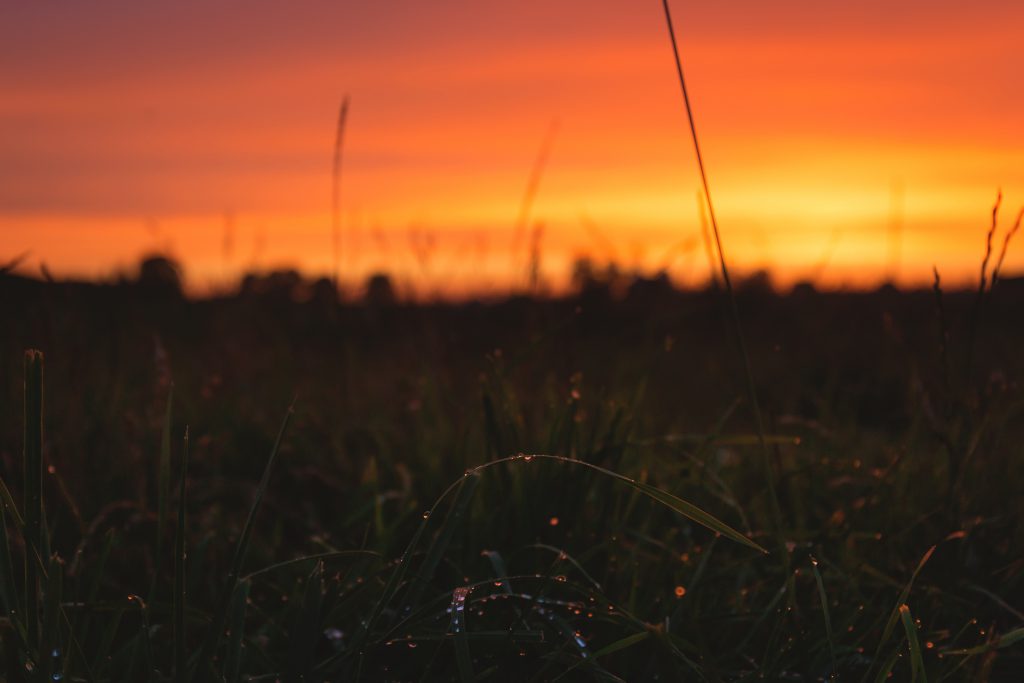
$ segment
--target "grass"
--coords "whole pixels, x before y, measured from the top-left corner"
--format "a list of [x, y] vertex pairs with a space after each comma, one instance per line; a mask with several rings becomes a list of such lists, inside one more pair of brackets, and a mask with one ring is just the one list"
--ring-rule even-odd
[[[250, 309], [242, 299], [165, 305], [148, 321], [130, 289], [96, 294], [51, 289], [49, 323], [40, 324], [32, 294], [6, 300], [16, 324], [4, 348], [35, 336], [49, 349], [43, 438], [25, 441], [43, 421], [42, 355], [26, 355], [24, 395], [3, 394], [4, 415], [25, 417], [0, 429], [6, 543], [0, 543], [3, 657], [8, 681], [61, 673], [65, 680], [670, 680], [909, 680], [1013, 680], [1021, 664], [1022, 549], [1018, 495], [1021, 399], [1014, 389], [953, 405], [987, 412], [954, 494], [925, 393], [943, 387], [931, 293], [761, 300], [750, 322], [766, 409], [767, 443], [777, 459], [781, 527], [775, 528], [767, 486], [755, 463], [760, 441], [730, 390], [732, 365], [709, 363], [721, 353], [699, 330], [717, 327], [713, 294], [680, 296], [665, 305], [561, 302], [374, 312], [355, 307], [306, 314], [301, 304]], [[1021, 368], [1014, 348], [1024, 332], [1005, 315], [1017, 303], [994, 289], [977, 340], [980, 378], [999, 368], [1011, 385]], [[943, 310], [953, 347], [963, 349], [974, 294], [945, 292]], [[17, 476], [41, 463], [38, 544], [27, 521], [35, 499]], [[273, 434], [267, 404], [298, 389], [302, 397]], [[108, 329], [78, 300], [99, 295], [123, 323]], [[143, 352], [156, 330], [168, 360]], [[876, 386], [896, 388], [881, 412]], [[333, 378], [343, 376], [353, 393], [335, 391]], [[800, 347], [816, 331], [821, 346]]]

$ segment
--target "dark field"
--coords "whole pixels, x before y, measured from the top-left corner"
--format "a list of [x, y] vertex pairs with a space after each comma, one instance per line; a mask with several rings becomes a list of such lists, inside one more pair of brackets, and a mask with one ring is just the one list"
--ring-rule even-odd
[[[766, 434], [762, 450], [724, 292], [675, 292], [656, 281], [644, 281], [615, 296], [596, 282], [572, 299], [453, 305], [337, 304], [325, 288], [308, 288], [298, 299], [281, 287], [253, 288], [238, 297], [190, 301], [161, 286], [49, 284], [0, 275], [0, 416], [0, 472], [18, 511], [6, 505], [6, 539], [0, 550], [6, 680], [358, 680], [569, 680], [1024, 681], [1024, 418], [1024, 287], [1009, 279], [988, 292], [907, 292], [775, 294], [754, 282], [737, 294]], [[42, 451], [23, 447], [25, 349], [46, 355]], [[39, 551], [32, 551], [32, 496], [25, 496], [24, 462], [43, 471]], [[292, 400], [295, 406], [263, 489], [259, 483]], [[744, 535], [737, 539], [703, 526], [701, 509]], [[189, 432], [187, 477], [182, 480], [185, 429]]]

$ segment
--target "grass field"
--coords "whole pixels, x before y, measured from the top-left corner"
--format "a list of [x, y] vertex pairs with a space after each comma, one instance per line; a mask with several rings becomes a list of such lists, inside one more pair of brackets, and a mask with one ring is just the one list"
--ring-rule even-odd
[[641, 282], [620, 299], [597, 285], [567, 299], [450, 305], [338, 305], [323, 297], [298, 302], [279, 292], [194, 301], [138, 285], [46, 284], [9, 276], [1, 280], [0, 472], [6, 487], [0, 557], [3, 657], [6, 680], [367, 680], [795, 680], [1015, 681], [1024, 678], [1024, 538], [1021, 296], [1014, 281], [987, 292], [908, 292], [775, 294], [740, 286], [737, 299], [765, 424], [769, 472], [765, 470], [723, 293], [713, 290], [683, 293]]

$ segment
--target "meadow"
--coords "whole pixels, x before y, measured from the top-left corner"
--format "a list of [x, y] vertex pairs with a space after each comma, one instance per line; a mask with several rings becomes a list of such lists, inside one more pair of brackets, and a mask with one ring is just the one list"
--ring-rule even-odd
[[763, 425], [763, 449], [724, 290], [675, 291], [665, 281], [587, 282], [569, 297], [452, 304], [340, 301], [300, 282], [200, 300], [185, 299], [172, 285], [43, 283], [6, 274], [1, 280], [0, 451], [4, 520], [0, 551], [3, 659], [5, 680], [143, 681], [674, 680], [1015, 681], [1024, 676], [1021, 388], [1024, 295], [1015, 279], [978, 291], [773, 292], [757, 280], [737, 284], [736, 300]]

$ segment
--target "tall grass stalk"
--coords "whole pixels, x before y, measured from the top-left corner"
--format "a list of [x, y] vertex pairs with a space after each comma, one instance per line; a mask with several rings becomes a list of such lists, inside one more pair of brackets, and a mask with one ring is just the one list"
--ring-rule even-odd
[[183, 442], [183, 449], [179, 489], [178, 508], [174, 556], [173, 635], [174, 639], [175, 679], [178, 683], [184, 683], [187, 675], [185, 619], [186, 597], [186, 535], [187, 531], [186, 518], [187, 503], [186, 492], [189, 452], [189, 431], [186, 426]]
[[336, 132], [332, 171], [332, 203], [331, 207], [332, 215], [332, 278], [335, 289], [337, 291], [340, 265], [341, 247], [340, 192], [343, 144], [349, 106], [349, 97], [345, 94], [340, 108]]
[[768, 489], [775, 530], [777, 534], [781, 532], [782, 524], [782, 514], [777, 494], [772, 465], [750, 360], [741, 326], [736, 296], [732, 284], [715, 213], [707, 175], [702, 155], [693, 112], [684, 76], [680, 53], [669, 6], [668, 0], [662, 0], [663, 7], [686, 111], [712, 230], [718, 254], [720, 270], [729, 301], [734, 333], [743, 365], [751, 407], [759, 440], [766, 482]]
[[[531, 170], [514, 227], [513, 242], [511, 251], [513, 260], [518, 258], [520, 246], [528, 226], [531, 212], [554, 142], [560, 124], [556, 117], [551, 123], [542, 141], [540, 149]], [[514, 268], [519, 264], [513, 262]]]
[[36, 562], [42, 555], [42, 421], [43, 399], [43, 353], [37, 350], [30, 350], [25, 352], [24, 367], [24, 450], [23, 454], [24, 502], [23, 520], [25, 524], [24, 537], [26, 545], [24, 568], [24, 598], [27, 638], [30, 648], [39, 644], [39, 574]]

